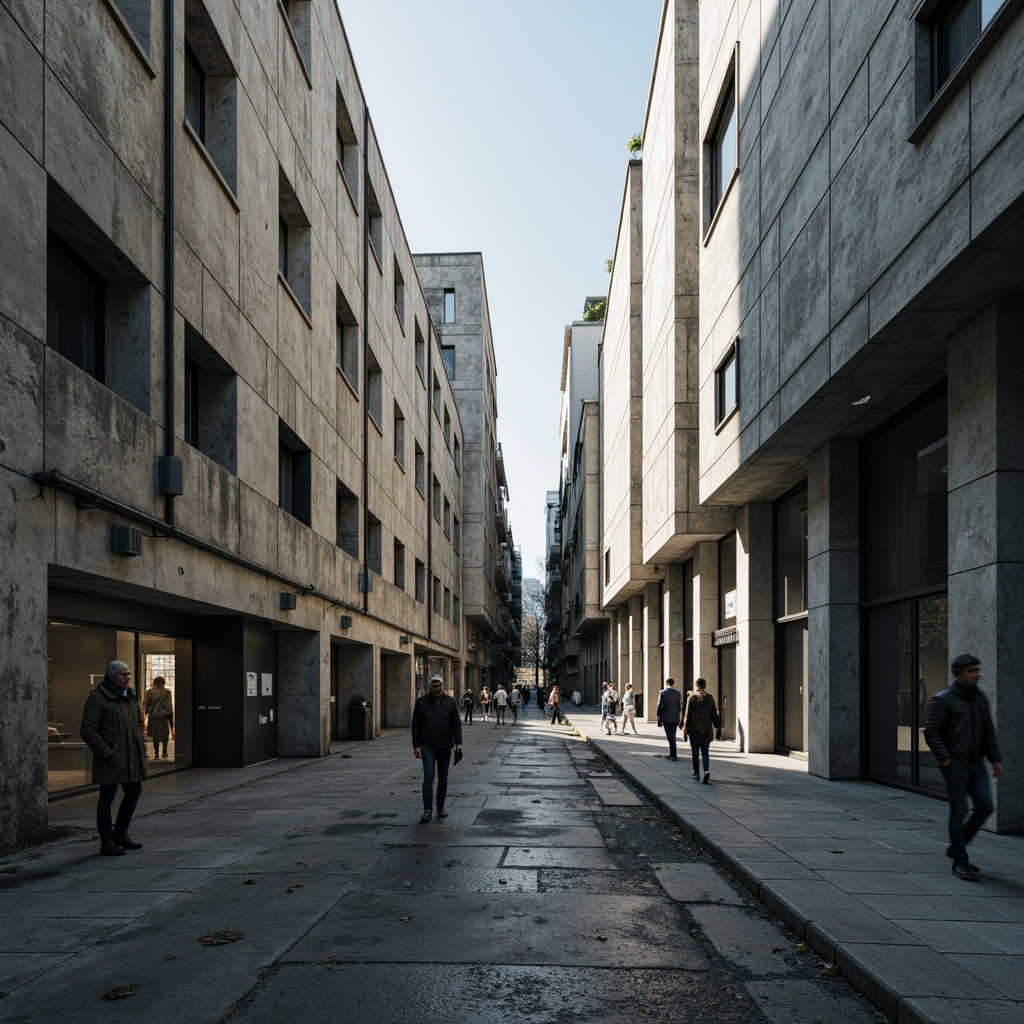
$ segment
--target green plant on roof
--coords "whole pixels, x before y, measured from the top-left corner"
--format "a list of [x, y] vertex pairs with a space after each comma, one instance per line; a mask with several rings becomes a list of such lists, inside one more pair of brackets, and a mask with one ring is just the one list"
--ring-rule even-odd
[[642, 138], [640, 133], [635, 133], [630, 139], [627, 144], [627, 150], [632, 154], [639, 154], [642, 150]]

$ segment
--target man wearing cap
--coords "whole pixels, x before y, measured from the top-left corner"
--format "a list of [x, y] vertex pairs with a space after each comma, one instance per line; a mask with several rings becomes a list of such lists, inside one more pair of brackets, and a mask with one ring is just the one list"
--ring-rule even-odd
[[[966, 850], [968, 844], [994, 809], [985, 758], [991, 763], [993, 777], [1000, 777], [1002, 769], [995, 731], [987, 698], [979, 688], [980, 659], [966, 653], [954, 659], [951, 666], [954, 678], [952, 684], [932, 698], [926, 713], [925, 740], [939, 762], [949, 797], [949, 844], [945, 854], [953, 860], [952, 873], [963, 880], [976, 881], [980, 869], [970, 863]], [[973, 811], [968, 819], [968, 796], [973, 804]]]
[[[142, 781], [147, 778], [146, 740], [143, 717], [137, 698], [131, 687], [131, 673], [125, 662], [114, 660], [106, 667], [104, 679], [86, 698], [79, 735], [93, 753], [93, 783], [98, 784], [97, 827], [101, 842], [100, 854], [120, 856], [143, 845], [128, 836], [128, 829], [142, 790]], [[124, 792], [115, 821], [111, 821], [111, 810], [119, 784]]]
[[424, 810], [420, 821], [427, 822], [431, 821], [434, 798], [433, 789], [435, 770], [438, 780], [436, 802], [439, 817], [448, 817], [445, 807], [450, 763], [453, 748], [460, 754], [462, 747], [462, 725], [456, 700], [443, 692], [443, 680], [439, 674], [430, 678], [428, 693], [420, 696], [414, 706], [411, 730], [415, 756], [423, 762], [423, 781], [422, 790]]

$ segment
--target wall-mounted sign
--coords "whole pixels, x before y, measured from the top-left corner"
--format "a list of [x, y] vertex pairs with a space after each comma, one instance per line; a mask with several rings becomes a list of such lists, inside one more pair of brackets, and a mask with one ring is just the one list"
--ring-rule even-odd
[[712, 635], [712, 647], [720, 647], [732, 645], [738, 643], [738, 629], [735, 627], [729, 627], [716, 631]]
[[273, 690], [273, 674], [269, 673], [263, 673], [261, 676], [261, 695], [265, 697], [272, 696]]
[[246, 696], [253, 697], [257, 696], [258, 692], [257, 687], [257, 672], [246, 672]]
[[726, 619], [736, 617], [736, 590], [734, 589], [725, 593], [724, 598], [724, 615]]

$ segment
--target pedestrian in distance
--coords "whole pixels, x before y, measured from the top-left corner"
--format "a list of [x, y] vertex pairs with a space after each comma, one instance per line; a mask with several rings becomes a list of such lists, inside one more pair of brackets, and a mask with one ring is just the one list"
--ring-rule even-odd
[[564, 724], [564, 718], [562, 715], [560, 707], [560, 699], [559, 686], [556, 684], [552, 686], [548, 699], [548, 706], [552, 709], [551, 724]]
[[615, 707], [617, 699], [617, 695], [610, 683], [604, 683], [604, 690], [601, 704], [602, 716], [602, 725], [604, 730], [607, 735], [617, 734], [617, 725], [615, 713]]
[[[992, 763], [992, 776], [998, 778], [1003, 770], [988, 699], [979, 687], [981, 672], [979, 659], [968, 653], [955, 658], [951, 665], [953, 680], [950, 686], [934, 695], [926, 710], [925, 740], [938, 760], [949, 798], [948, 844], [945, 855], [952, 860], [952, 874], [963, 880], [976, 881], [981, 870], [969, 861], [966, 847], [995, 808], [985, 759]], [[968, 797], [973, 805], [973, 811], [968, 818]]]
[[462, 701], [464, 713], [464, 722], [470, 724], [473, 722], [473, 714], [475, 703], [475, 698], [472, 689], [467, 687], [463, 695]]
[[531, 697], [531, 688], [527, 682], [521, 686], [521, 705], [524, 713], [528, 710]]
[[498, 687], [494, 695], [493, 700], [495, 711], [495, 729], [499, 725], [505, 723], [505, 713], [508, 701], [508, 696], [503, 683], [499, 682]]
[[[127, 832], [142, 791], [142, 783], [148, 775], [143, 713], [131, 684], [131, 671], [123, 661], [115, 660], [107, 665], [103, 680], [86, 698], [79, 733], [93, 755], [92, 781], [100, 787], [96, 815], [101, 855], [122, 856], [127, 851], [141, 848], [143, 844], [132, 839]], [[112, 806], [119, 785], [123, 793], [116, 818], [112, 823]]]
[[537, 691], [537, 701], [538, 709], [543, 713], [549, 697], [549, 692], [545, 685], [539, 685]]
[[635, 697], [632, 687], [632, 683], [627, 683], [625, 689], [622, 700], [622, 720], [621, 724], [623, 736], [625, 735], [627, 723], [631, 726], [634, 735], [638, 735], [635, 723]]
[[687, 697], [683, 722], [683, 739], [689, 739], [691, 747], [694, 781], [699, 778], [700, 762], [703, 758], [703, 776], [702, 781], [705, 785], [710, 781], [709, 758], [709, 746], [713, 737], [721, 738], [722, 721], [716, 708], [714, 698], [706, 692], [706, 679], [696, 678], [694, 688]]
[[520, 703], [520, 693], [517, 686], [513, 684], [508, 694], [508, 702], [512, 715], [512, 724], [516, 724], [517, 720]]
[[668, 759], [674, 761], [678, 760], [677, 754], [676, 735], [680, 721], [682, 708], [681, 695], [675, 688], [674, 678], [667, 678], [665, 687], [660, 691], [656, 714], [658, 726], [664, 728], [669, 749]]
[[415, 702], [411, 727], [413, 748], [416, 758], [422, 760], [423, 774], [422, 794], [424, 810], [420, 820], [427, 823], [431, 820], [434, 801], [434, 779], [437, 775], [436, 803], [438, 816], [444, 818], [449, 816], [445, 806], [452, 752], [454, 747], [457, 761], [462, 756], [462, 724], [455, 699], [443, 692], [443, 680], [439, 674], [430, 678], [428, 693], [420, 696]]
[[486, 686], [481, 689], [479, 698], [483, 716], [483, 722], [489, 721], [489, 716], [492, 700], [489, 690]]
[[[145, 717], [147, 734], [153, 742], [153, 759], [167, 757], [168, 751], [167, 746], [169, 738], [173, 739], [174, 733], [173, 706], [172, 694], [166, 687], [166, 679], [162, 676], [158, 676], [153, 679], [153, 686], [145, 693], [143, 710]], [[162, 744], [162, 756], [160, 750]]]

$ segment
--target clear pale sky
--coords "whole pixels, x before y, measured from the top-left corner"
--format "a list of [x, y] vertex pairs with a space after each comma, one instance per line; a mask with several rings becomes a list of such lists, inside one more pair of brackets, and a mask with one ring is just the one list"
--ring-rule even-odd
[[524, 576], [536, 576], [535, 560], [544, 553], [545, 491], [558, 489], [561, 354], [564, 326], [581, 318], [585, 297], [607, 294], [606, 259], [612, 257], [627, 165], [629, 137], [642, 130], [663, 0], [337, 0], [410, 247], [413, 252], [480, 251], [483, 255], [498, 373], [498, 439], [502, 445], [509, 487], [509, 516], [516, 545], [522, 548]]

